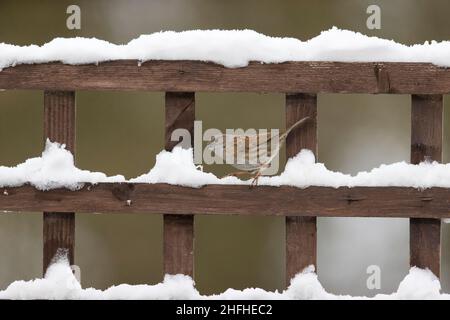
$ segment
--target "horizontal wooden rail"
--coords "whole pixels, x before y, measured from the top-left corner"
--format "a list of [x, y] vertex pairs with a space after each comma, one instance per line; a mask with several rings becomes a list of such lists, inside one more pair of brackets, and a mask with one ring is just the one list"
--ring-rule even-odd
[[47, 191], [40, 191], [31, 186], [0, 189], [0, 211], [35, 212], [39, 211], [60, 212], [112, 213], [187, 214], [221, 214], [299, 216], [357, 217], [450, 218], [450, 189], [442, 188], [432, 188], [421, 191], [413, 188], [393, 187], [358, 187], [350, 188], [310, 187], [304, 189], [284, 186], [280, 187], [259, 186], [254, 188], [235, 185], [210, 185], [199, 188], [193, 188], [163, 184], [126, 184], [106, 183], [86, 186], [77, 191], [62, 189]]
[[426, 63], [383, 63], [379, 62], [361, 63], [326, 62], [289, 62], [277, 64], [263, 64], [255, 61], [242, 68], [228, 68], [212, 63], [196, 61], [149, 61], [141, 64], [133, 60], [120, 60], [97, 64], [77, 65], [67, 65], [60, 63], [50, 63], [18, 66], [7, 68], [0, 72], [0, 89], [81, 90], [132, 90], [186, 92], [247, 92], [310, 93], [357, 93], [442, 94], [450, 93], [450, 70]]

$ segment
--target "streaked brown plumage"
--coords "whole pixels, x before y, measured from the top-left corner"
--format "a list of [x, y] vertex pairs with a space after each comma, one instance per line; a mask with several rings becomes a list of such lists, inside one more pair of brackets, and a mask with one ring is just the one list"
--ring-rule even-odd
[[[260, 176], [270, 165], [274, 158], [278, 155], [281, 148], [284, 144], [287, 137], [294, 129], [306, 123], [309, 117], [305, 117], [295, 123], [280, 135], [271, 136], [270, 132], [255, 134], [256, 135], [223, 134], [213, 137], [213, 141], [206, 147], [216, 151], [221, 150], [221, 152], [215, 154], [224, 160], [233, 155], [233, 161], [225, 161], [228, 163], [239, 170], [239, 171], [228, 174], [227, 176], [249, 175], [253, 177], [252, 186], [256, 185]], [[275, 146], [274, 150], [267, 148]], [[244, 155], [239, 159], [236, 157]], [[230, 150], [234, 153], [229, 154]]]

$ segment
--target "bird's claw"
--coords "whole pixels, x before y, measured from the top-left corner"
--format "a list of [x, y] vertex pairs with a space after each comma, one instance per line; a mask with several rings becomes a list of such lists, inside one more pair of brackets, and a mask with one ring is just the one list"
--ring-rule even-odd
[[258, 185], [258, 181], [261, 174], [259, 173], [258, 173], [254, 176], [249, 188], [251, 189], [257, 186]]

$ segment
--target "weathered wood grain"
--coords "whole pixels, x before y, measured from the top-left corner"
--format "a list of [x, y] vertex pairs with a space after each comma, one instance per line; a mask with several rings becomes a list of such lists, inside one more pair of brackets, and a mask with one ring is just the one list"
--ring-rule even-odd
[[66, 149], [75, 155], [76, 123], [75, 92], [74, 91], [44, 91], [44, 139], [49, 139], [53, 142], [65, 143]]
[[[165, 150], [171, 150], [181, 141], [172, 141], [171, 136], [173, 132], [178, 129], [186, 129], [191, 135], [191, 140], [193, 139], [195, 115], [195, 93], [187, 92], [182, 92], [178, 93], [174, 92], [167, 92], [165, 96]], [[193, 141], [191, 141], [191, 148], [193, 145]]]
[[[443, 132], [442, 128], [443, 114], [443, 99], [442, 95], [412, 95], [411, 123], [411, 163], [417, 164], [424, 160], [435, 161], [442, 161], [442, 148]], [[438, 278], [440, 274], [440, 247], [441, 221], [438, 219], [413, 219], [410, 220], [410, 265], [425, 268], [429, 268]]]
[[172, 215], [164, 214], [164, 221], [163, 254], [164, 258], [163, 265], [164, 274], [184, 274], [193, 277], [194, 275], [194, 215]]
[[424, 269], [428, 267], [438, 278], [440, 275], [440, 256], [441, 245], [440, 247], [441, 239], [441, 222], [439, 219], [419, 218], [412, 218], [410, 221], [410, 266], [416, 266]]
[[[54, 142], [65, 143], [68, 150], [75, 154], [75, 129], [76, 125], [75, 118], [75, 92], [71, 91], [44, 91], [44, 139], [48, 138]], [[43, 270], [44, 274], [58, 250], [66, 252], [70, 263], [74, 264], [75, 228], [75, 212], [61, 212], [50, 210], [44, 210], [43, 219]]]
[[260, 186], [253, 188], [235, 185], [210, 185], [199, 188], [193, 188], [161, 184], [128, 184], [104, 183], [92, 186], [88, 185], [77, 191], [58, 189], [48, 191], [40, 191], [30, 186], [0, 189], [0, 211], [29, 212], [43, 211], [56, 212], [105, 213], [178, 214], [182, 215], [201, 214], [221, 215], [225, 214], [255, 216], [273, 215], [284, 216], [292, 216], [359, 217], [450, 218], [450, 188], [432, 188], [423, 190], [399, 187], [358, 187], [350, 188], [310, 187], [303, 189], [285, 186], [281, 187]]
[[442, 162], [443, 121], [443, 95], [412, 95], [411, 118], [411, 163], [417, 164], [425, 160]]
[[212, 63], [196, 61], [150, 61], [140, 64], [133, 60], [123, 60], [86, 65], [66, 65], [58, 63], [23, 65], [7, 68], [0, 72], [0, 89], [83, 90], [127, 90], [201, 92], [267, 92], [290, 93], [304, 92], [315, 93], [382, 93], [415, 94], [450, 94], [450, 70], [426, 63], [394, 63], [372, 62], [356, 63], [334, 62], [289, 62], [277, 64], [262, 64], [254, 61], [244, 68], [228, 68]]
[[[163, 261], [165, 274], [184, 274], [194, 277], [194, 215], [175, 215], [165, 214], [163, 217], [164, 228], [163, 233]], [[185, 129], [191, 134], [191, 143], [190, 147], [193, 146], [195, 111], [195, 92], [190, 92], [184, 93], [167, 92], [165, 98], [165, 150], [171, 150], [179, 141], [172, 141], [171, 136], [173, 131], [177, 129]]]
[[[316, 217], [292, 216], [286, 216], [286, 285], [289, 285], [289, 281], [299, 272], [310, 265], [316, 266], [316, 254], [317, 238]], [[312, 150], [317, 158], [317, 96], [312, 94], [292, 94], [286, 96], [286, 127], [292, 126], [295, 122], [306, 117], [310, 117], [309, 121], [301, 127], [297, 128], [291, 132], [286, 141], [286, 150], [287, 158], [295, 156], [301, 149], [306, 148]]]

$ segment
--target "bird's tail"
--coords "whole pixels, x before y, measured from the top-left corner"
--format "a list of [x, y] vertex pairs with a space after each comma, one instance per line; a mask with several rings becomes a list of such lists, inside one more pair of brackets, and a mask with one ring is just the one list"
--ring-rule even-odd
[[284, 136], [287, 137], [291, 131], [305, 124], [311, 118], [308, 116], [306, 117], [305, 117], [295, 123], [285, 131]]

